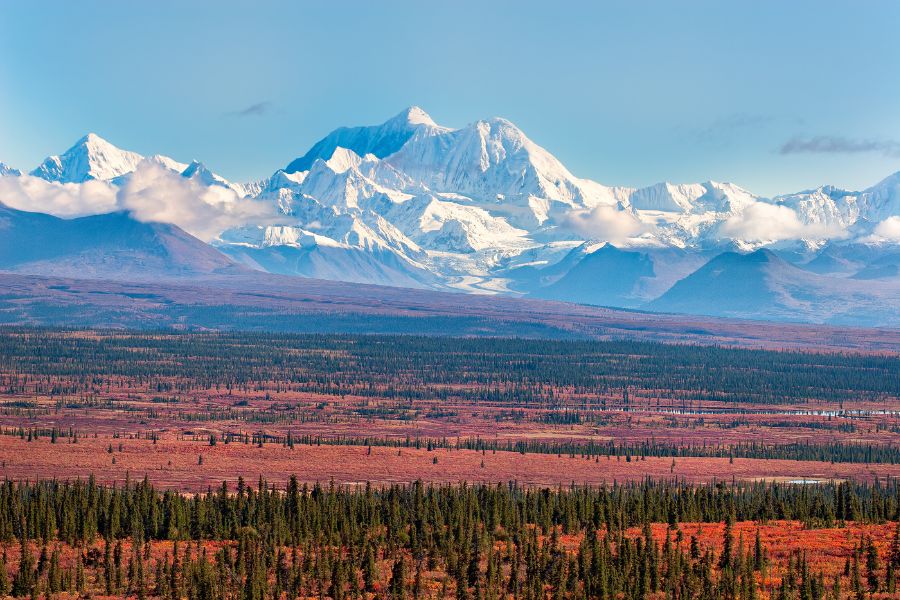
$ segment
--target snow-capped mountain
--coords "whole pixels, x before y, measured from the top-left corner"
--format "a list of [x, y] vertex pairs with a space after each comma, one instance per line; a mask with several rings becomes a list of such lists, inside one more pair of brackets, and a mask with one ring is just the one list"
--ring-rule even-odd
[[731, 213], [738, 212], [759, 198], [753, 194], [733, 184], [709, 181], [701, 184], [675, 184], [664, 182], [645, 188], [629, 190], [627, 197], [632, 207], [637, 210], [690, 214], [713, 212], [718, 213]]
[[[204, 164], [195, 160], [179, 171], [182, 177], [195, 181], [205, 186], [217, 186], [232, 190], [240, 197], [248, 196], [248, 190], [244, 184], [234, 183], [230, 182], [224, 178], [208, 169]], [[167, 168], [178, 167], [183, 165], [165, 157], [154, 157], [161, 164]], [[251, 193], [256, 190], [251, 185], [249, 188]]]
[[8, 165], [4, 163], [0, 162], [0, 177], [5, 176], [21, 176], [21, 171], [17, 169], [13, 168]]
[[531, 229], [542, 226], [549, 221], [559, 221], [571, 208], [592, 208], [600, 204], [627, 205], [626, 192], [620, 189], [608, 188], [591, 181], [576, 178], [551, 154], [527, 138], [524, 133], [507, 120], [498, 118], [477, 122], [461, 129], [446, 131], [433, 135], [416, 135], [386, 159], [387, 163], [410, 177], [414, 182], [438, 193], [450, 193], [464, 196], [468, 202], [491, 207], [495, 213], [503, 215], [514, 225]]
[[371, 154], [378, 158], [383, 158], [394, 153], [415, 135], [429, 136], [449, 130], [437, 125], [426, 112], [417, 107], [410, 107], [381, 125], [339, 128], [318, 142], [303, 156], [292, 161], [284, 170], [289, 173], [309, 170], [316, 159], [328, 160], [337, 148], [345, 148], [361, 156]]
[[[242, 184], [234, 184], [207, 169], [203, 164], [196, 160], [189, 163], [183, 163], [163, 155], [156, 155], [145, 157], [135, 152], [121, 149], [94, 133], [89, 133], [80, 139], [71, 147], [62, 154], [47, 157], [40, 165], [29, 173], [31, 176], [58, 183], [82, 183], [93, 180], [106, 181], [119, 186], [123, 185], [142, 162], [147, 161], [188, 178], [194, 179], [207, 186], [215, 185], [233, 189], [240, 197], [247, 194]], [[3, 174], [21, 175], [16, 171]]]
[[93, 133], [89, 133], [78, 141], [63, 154], [48, 157], [35, 169], [30, 174], [48, 181], [64, 183], [80, 183], [90, 180], [110, 180], [133, 171], [143, 157], [136, 153], [120, 149]]
[[869, 222], [877, 222], [900, 215], [900, 170], [866, 190], [859, 196], [864, 207], [863, 215]]
[[773, 202], [790, 207], [796, 211], [804, 223], [815, 224], [837, 228], [849, 228], [861, 221], [869, 223], [877, 223], [891, 217], [900, 215], [900, 172], [897, 172], [871, 187], [859, 192], [844, 190], [828, 185], [811, 190], [776, 197]]
[[[707, 258], [718, 250], [747, 250], [774, 245], [803, 245], [803, 233], [817, 242], [836, 230], [828, 214], [841, 215], [837, 227], [844, 229], [860, 223], [875, 223], [886, 201], [867, 201], [864, 212], [848, 210], [839, 194], [818, 199], [814, 191], [768, 200], [731, 183], [661, 184], [639, 189], [610, 186], [576, 177], [547, 150], [539, 146], [508, 120], [497, 118], [479, 121], [458, 129], [439, 126], [421, 108], [411, 107], [380, 125], [337, 129], [315, 144], [309, 152], [269, 178], [251, 197], [274, 204], [285, 218], [275, 229], [296, 228], [293, 238], [259, 233], [257, 243], [247, 241], [246, 233], [225, 232], [219, 241], [226, 254], [236, 238], [260, 250], [296, 246], [301, 236], [309, 244], [328, 244], [332, 254], [336, 248], [391, 251], [395, 262], [431, 272], [440, 286], [469, 291], [525, 293], [534, 289], [533, 270], [549, 267], [585, 242], [614, 241], [618, 248], [657, 252], [667, 248], [694, 251], [694, 255], [668, 254], [668, 269], [681, 274], [680, 260], [696, 269], [696, 251]], [[767, 222], [787, 219], [791, 227], [767, 227]], [[346, 277], [364, 281], [365, 273], [354, 272]], [[552, 281], [544, 274], [537, 280]]]
[[[851, 297], [870, 307], [895, 297], [900, 285], [894, 249], [900, 248], [900, 171], [863, 191], [847, 191], [828, 186], [766, 199], [732, 183], [712, 182], [677, 184], [665, 182], [642, 188], [610, 186], [578, 177], [507, 119], [484, 119], [456, 129], [438, 125], [423, 109], [413, 106], [379, 125], [339, 128], [318, 141], [307, 152], [267, 178], [251, 183], [232, 183], [196, 160], [186, 164], [161, 155], [147, 157], [120, 149], [91, 133], [61, 155], [48, 157], [30, 176], [65, 185], [101, 180], [128, 195], [135, 170], [145, 161], [183, 177], [197, 190], [215, 190], [213, 212], [251, 206], [254, 210], [235, 213], [255, 215], [223, 230], [212, 243], [219, 251], [245, 266], [274, 273], [399, 286], [535, 296], [588, 303], [689, 311], [690, 294], [700, 294], [694, 304], [709, 313], [721, 282], [755, 281], [772, 292], [745, 296], [749, 304], [785, 302], [782, 309], [759, 313], [783, 319], [792, 308], [815, 319], [854, 319], [837, 311], [813, 310], [815, 298], [827, 298], [834, 307], [839, 303], [842, 280]], [[747, 305], [721, 302], [719, 313], [749, 315]], [[764, 248], [776, 254], [758, 254], [747, 264], [740, 256]], [[19, 176], [19, 172], [0, 166], [0, 174]], [[180, 211], [172, 210], [172, 220], [177, 225]]]
[[826, 185], [815, 189], [776, 197], [775, 201], [794, 210], [803, 219], [805, 224], [819, 224], [829, 226], [848, 227], [856, 222], [860, 217], [862, 208], [859, 204], [860, 193], [840, 189], [830, 185]]

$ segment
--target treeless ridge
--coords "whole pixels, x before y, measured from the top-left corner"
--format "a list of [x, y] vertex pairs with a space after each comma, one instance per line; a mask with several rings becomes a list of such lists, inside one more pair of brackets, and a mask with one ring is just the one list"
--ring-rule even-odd
[[849, 350], [896, 354], [900, 351], [900, 330], [893, 328], [872, 328], [768, 322], [632, 311], [530, 299], [434, 292], [271, 275], [259, 273], [249, 278], [210, 278], [199, 284], [173, 281], [120, 282], [0, 273], [0, 285], [6, 292], [0, 300], [0, 324], [130, 328], [168, 328], [188, 330], [230, 329], [330, 332], [409, 333], [445, 335], [613, 339], [636, 339], [774, 349]]

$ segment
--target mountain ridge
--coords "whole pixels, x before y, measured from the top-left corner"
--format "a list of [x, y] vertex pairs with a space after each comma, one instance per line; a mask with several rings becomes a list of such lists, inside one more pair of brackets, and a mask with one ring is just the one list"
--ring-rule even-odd
[[448, 130], [437, 125], [425, 111], [416, 106], [410, 106], [380, 125], [370, 126], [343, 127], [335, 130], [314, 144], [305, 155], [292, 161], [285, 167], [284, 172], [291, 173], [308, 170], [316, 159], [328, 160], [338, 147], [349, 149], [361, 156], [372, 154], [379, 158], [384, 158], [400, 149], [410, 138], [419, 133], [429, 134], [433, 132]]
[[[215, 210], [231, 210], [237, 207], [266, 207], [264, 220], [249, 220], [223, 229], [211, 244], [225, 255], [250, 268], [284, 274], [369, 283], [493, 294], [549, 296], [563, 300], [634, 307], [666, 305], [674, 296], [661, 300], [669, 289], [723, 253], [770, 249], [801, 270], [796, 280], [810, 287], [810, 293], [836, 298], [835, 281], [844, 279], [851, 305], [854, 295], [891, 297], [895, 266], [876, 262], [900, 241], [900, 171], [861, 191], [846, 191], [829, 185], [766, 199], [734, 184], [712, 181], [682, 184], [663, 182], [642, 188], [608, 186], [575, 176], [557, 159], [505, 118], [483, 119], [455, 129], [438, 125], [424, 110], [412, 106], [378, 125], [337, 128], [269, 178], [249, 183], [231, 183], [196, 160], [184, 164], [161, 155], [146, 157], [119, 148], [91, 133], [62, 154], [49, 157], [27, 177], [7, 168], [4, 177], [45, 179], [53, 185], [105, 181], [127, 194], [126, 184], [143, 161], [152, 162], [202, 188], [223, 188], [234, 195]], [[798, 301], [783, 306], [793, 306], [800, 318], [827, 319], [834, 315]], [[849, 260], [826, 256], [835, 247], [872, 247]], [[850, 280], [875, 282], [872, 290], [861, 289]], [[774, 292], [760, 297], [759, 302], [778, 302]], [[756, 277], [761, 286], [770, 280]]]
[[148, 280], [191, 278], [206, 275], [224, 275], [242, 270], [218, 251], [171, 224], [143, 223], [134, 219], [125, 211], [68, 219], [13, 209], [0, 204], [0, 269], [31, 274], [100, 278], [118, 280]]

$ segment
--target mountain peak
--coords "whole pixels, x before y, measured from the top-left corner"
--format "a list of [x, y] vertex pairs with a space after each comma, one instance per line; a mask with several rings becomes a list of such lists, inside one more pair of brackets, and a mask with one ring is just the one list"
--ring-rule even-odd
[[0, 176], [17, 176], [21, 175], [21, 171], [10, 166], [5, 163], [0, 162]]
[[188, 165], [181, 173], [184, 177], [190, 178], [199, 172], [210, 172], [203, 163], [198, 160], [194, 159]]
[[86, 144], [90, 145], [99, 144], [111, 144], [106, 140], [100, 136], [93, 132], [89, 132], [77, 141], [74, 146], [84, 145]]
[[324, 161], [327, 166], [336, 173], [342, 173], [352, 168], [357, 166], [362, 162], [363, 158], [361, 157], [352, 150], [338, 146], [334, 151], [329, 159]]
[[390, 120], [394, 122], [403, 122], [412, 125], [425, 125], [435, 127], [437, 127], [437, 125], [429, 114], [420, 107], [418, 106], [409, 106]]
[[482, 121], [493, 126], [508, 127], [521, 131], [513, 122], [506, 118], [497, 116], [485, 119]]
[[217, 174], [213, 172], [203, 163], [195, 159], [182, 171], [181, 175], [186, 178], [198, 181], [207, 186], [217, 186], [234, 189], [229, 181]]
[[83, 136], [61, 155], [49, 156], [44, 162], [31, 172], [31, 175], [53, 182], [68, 183], [80, 183], [90, 180], [101, 180], [108, 181], [133, 171], [143, 157], [136, 153], [120, 149], [95, 133], [91, 132]]
[[192, 165], [179, 162], [167, 156], [159, 154], [154, 155], [149, 157], [146, 160], [161, 166], [172, 171], [182, 173]]
[[77, 152], [90, 152], [97, 153], [101, 152], [112, 153], [121, 153], [128, 152], [116, 146], [104, 138], [93, 132], [90, 132], [78, 139], [65, 153], [66, 154]]
[[891, 188], [895, 187], [900, 185], [900, 171], [897, 171], [880, 181], [876, 184], [868, 189], [867, 191], [875, 191], [880, 189]]
[[756, 262], [780, 262], [781, 260], [776, 254], [769, 249], [765, 248], [760, 248], [747, 255], [750, 259]]
[[415, 135], [424, 132], [428, 135], [442, 133], [450, 130], [435, 124], [427, 112], [416, 106], [411, 106], [379, 125], [338, 128], [320, 140], [303, 156], [292, 161], [284, 170], [288, 173], [308, 170], [317, 159], [328, 160], [338, 147], [349, 149], [362, 158], [370, 153], [378, 158], [384, 158], [396, 152]]

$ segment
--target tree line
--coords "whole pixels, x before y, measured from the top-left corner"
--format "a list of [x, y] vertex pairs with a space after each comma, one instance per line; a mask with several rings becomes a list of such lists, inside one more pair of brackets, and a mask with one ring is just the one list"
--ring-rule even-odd
[[[794, 552], [783, 565], [773, 561], [757, 536], [753, 541], [734, 534], [736, 521], [802, 520], [808, 527], [838, 526], [843, 521], [882, 523], [900, 518], [900, 487], [894, 482], [793, 485], [770, 483], [688, 485], [684, 483], [651, 481], [590, 488], [533, 489], [516, 485], [396, 485], [379, 488], [300, 484], [294, 477], [280, 490], [261, 480], [253, 487], [240, 480], [234, 490], [225, 485], [193, 497], [155, 489], [147, 480], [103, 487], [91, 479], [84, 481], [5, 482], [0, 488], [0, 540], [5, 548], [18, 548], [16, 565], [4, 551], [0, 568], [0, 593], [19, 597], [49, 595], [63, 591], [176, 599], [387, 598], [451, 597], [476, 600], [506, 598], [639, 599], [661, 594], [669, 598], [755, 599], [765, 595], [806, 600], [896, 592], [900, 547], [896, 532], [888, 552], [881, 551], [865, 536], [847, 558], [843, 574], [828, 577], [810, 564], [804, 551]], [[726, 523], [721, 540], [711, 547], [681, 530], [681, 522]], [[61, 564], [61, 547], [75, 548], [77, 556], [69, 566]], [[152, 545], [163, 540], [176, 542], [160, 553]], [[653, 535], [652, 523], [666, 523], [665, 533]], [[777, 571], [778, 583], [766, 584]]]
[[355, 335], [302, 335], [263, 333], [92, 332], [88, 337], [72, 330], [5, 328], [0, 329], [0, 389], [17, 394], [76, 395], [116, 387], [140, 386], [163, 393], [196, 390], [271, 390], [386, 398], [397, 400], [435, 399], [559, 408], [565, 395], [584, 410], [659, 404], [694, 409], [706, 401], [766, 404], [823, 401], [896, 400], [900, 395], [900, 356], [845, 353], [784, 352], [629, 341], [564, 341], [488, 338]]

